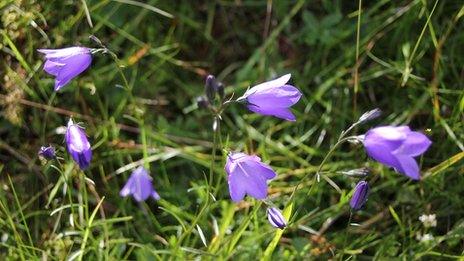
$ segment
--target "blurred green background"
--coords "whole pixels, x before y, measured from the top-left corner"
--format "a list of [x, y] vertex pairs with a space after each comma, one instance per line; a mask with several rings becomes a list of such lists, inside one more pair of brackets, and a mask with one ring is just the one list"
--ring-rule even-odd
[[[464, 4], [457, 0], [370, 1], [248, 0], [224, 1], [46, 0], [0, 0], [1, 29], [0, 58], [0, 183], [0, 257], [15, 260], [82, 258], [86, 260], [157, 259], [321, 259], [336, 258], [379, 259], [462, 258], [464, 241], [464, 204], [462, 200], [464, 179], [464, 88]], [[434, 143], [425, 155], [419, 158], [423, 179], [416, 183], [369, 159], [361, 146], [346, 144], [339, 148], [324, 167], [325, 174], [339, 186], [339, 191], [324, 181], [306, 180], [296, 194], [294, 209], [289, 226], [282, 235], [267, 223], [264, 206], [249, 197], [237, 205], [230, 201], [224, 168], [226, 150], [239, 150], [258, 155], [278, 172], [278, 177], [270, 183], [269, 199], [282, 210], [287, 206], [295, 185], [305, 176], [313, 177], [319, 164], [342, 132], [364, 112], [377, 107], [383, 111], [383, 116], [354, 130], [359, 135], [376, 125], [408, 125], [427, 134]], [[302, 91], [303, 97], [293, 110], [298, 120], [294, 123], [253, 114], [238, 104], [229, 106], [222, 119], [213, 180], [207, 178], [212, 158], [213, 135], [211, 114], [196, 107], [196, 98], [203, 94], [205, 75], [213, 74], [226, 85], [226, 94], [238, 97], [250, 86], [292, 72], [292, 83]], [[40, 48], [59, 48], [77, 45], [98, 48], [89, 35], [94, 35], [119, 57], [119, 68], [128, 80], [131, 90], [127, 92], [117, 66], [109, 55], [97, 54], [90, 68], [57, 93], [53, 91], [53, 78], [42, 71], [43, 58], [36, 50]], [[84, 180], [64, 148], [63, 127], [71, 116], [85, 128], [93, 148], [94, 158], [85, 175], [94, 182]], [[134, 165], [146, 161], [162, 201], [141, 203], [119, 197], [119, 192]], [[364, 209], [351, 215], [348, 204], [350, 193], [357, 180], [340, 174], [343, 170], [370, 167], [371, 194]], [[46, 143], [56, 146], [61, 160], [46, 162], [37, 157], [37, 150]], [[425, 228], [418, 218], [423, 214], [437, 214], [437, 227]], [[434, 237], [430, 240], [420, 240], [426, 233]], [[208, 183], [214, 189], [209, 196]]]

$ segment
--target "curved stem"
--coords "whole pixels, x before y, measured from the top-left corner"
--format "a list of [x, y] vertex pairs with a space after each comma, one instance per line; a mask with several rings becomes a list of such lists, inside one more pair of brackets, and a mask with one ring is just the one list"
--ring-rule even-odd
[[343, 256], [345, 252], [345, 248], [348, 236], [348, 229], [351, 223], [352, 218], [353, 214], [353, 213], [350, 209], [350, 214], [349, 218], [345, 232], [343, 246], [343, 250], [341, 254], [341, 258], [340, 258], [342, 261], [343, 257]]
[[320, 173], [327, 160], [328, 160], [338, 146], [344, 142], [350, 139], [354, 138], [354, 136], [351, 136], [343, 138], [342, 137], [335, 143], [326, 155], [320, 164], [316, 172], [316, 176], [318, 181], [320, 180]]
[[204, 204], [199, 212], [191, 223], [189, 227], [180, 237], [176, 245], [176, 249], [180, 247], [182, 242], [191, 232], [202, 217], [210, 205], [211, 190], [210, 187], [212, 185], [212, 181], [214, 176], [215, 161], [217, 148], [217, 143], [219, 131], [220, 121], [219, 116], [216, 115], [214, 118], [214, 124], [218, 124], [213, 128], [213, 141], [211, 165], [210, 164], [209, 177], [207, 187], [206, 199]]

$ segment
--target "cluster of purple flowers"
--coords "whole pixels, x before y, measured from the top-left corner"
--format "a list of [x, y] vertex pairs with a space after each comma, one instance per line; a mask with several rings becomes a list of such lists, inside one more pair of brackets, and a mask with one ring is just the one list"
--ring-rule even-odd
[[[413, 131], [407, 126], [382, 126], [371, 129], [364, 135], [356, 136], [363, 144], [368, 155], [375, 160], [414, 180], [420, 180], [419, 166], [414, 158], [423, 154], [431, 146], [431, 141], [422, 133]], [[268, 182], [277, 176], [276, 172], [267, 164], [263, 163], [260, 157], [240, 152], [230, 152], [226, 161], [225, 170], [228, 176], [228, 182], [230, 197], [235, 202], [241, 201], [247, 195], [259, 200], [266, 200], [268, 192]], [[296, 121], [296, 117], [289, 108], [294, 105], [301, 99], [302, 95], [299, 89], [289, 83], [291, 75], [287, 74], [276, 79], [262, 83], [250, 88], [240, 97], [233, 102], [244, 104], [251, 112], [266, 116], [272, 116], [289, 121]], [[46, 61], [44, 65], [44, 70], [55, 77], [55, 90], [58, 91], [78, 75], [86, 70], [91, 65], [93, 49], [82, 47], [71, 47], [62, 49], [40, 49], [39, 52], [45, 54]], [[83, 128], [69, 119], [65, 138], [68, 152], [82, 171], [88, 168], [92, 159], [92, 149]], [[122, 197], [132, 195], [136, 201], [143, 201], [151, 197], [157, 200], [161, 199], [152, 184], [152, 179], [145, 167], [139, 167], [133, 171], [120, 193]], [[229, 101], [224, 102], [224, 85], [216, 80], [214, 76], [209, 75], [206, 79], [205, 90], [205, 96], [198, 99], [199, 106], [204, 107], [214, 106], [215, 97], [219, 95], [221, 103], [219, 109], [214, 110], [220, 112]], [[353, 210], [359, 210], [366, 203], [369, 190], [369, 183], [362, 179], [355, 187], [350, 205]], [[269, 207], [267, 211], [268, 219], [272, 226], [282, 229], [286, 227], [287, 221], [279, 210], [274, 207]], [[55, 159], [55, 149], [50, 146], [40, 148], [39, 154], [46, 159]], [[359, 121], [366, 121], [379, 115], [379, 110], [374, 110], [361, 117]]]
[[[55, 77], [55, 85], [54, 90], [58, 91], [67, 84], [74, 78], [86, 70], [91, 65], [93, 49], [84, 47], [71, 47], [59, 49], [39, 49], [38, 51], [45, 54], [45, 59], [44, 70]], [[84, 128], [76, 124], [70, 119], [68, 123], [65, 135], [65, 141], [68, 152], [82, 171], [88, 168], [92, 159], [92, 151], [91, 146], [85, 133]], [[120, 192], [120, 194], [123, 198], [131, 194], [136, 201], [144, 201], [150, 196], [157, 200], [161, 198], [152, 186], [152, 179], [149, 175], [147, 170], [143, 167], [135, 169]], [[51, 159], [55, 158], [55, 149], [52, 145], [47, 147], [41, 147], [39, 151], [39, 155], [46, 159]]]

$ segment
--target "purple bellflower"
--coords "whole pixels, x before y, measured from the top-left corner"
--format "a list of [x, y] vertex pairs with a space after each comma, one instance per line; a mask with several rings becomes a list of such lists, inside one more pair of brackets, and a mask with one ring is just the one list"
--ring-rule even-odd
[[124, 186], [120, 192], [120, 196], [125, 197], [132, 195], [134, 199], [138, 202], [145, 201], [148, 197], [152, 196], [155, 200], [159, 200], [160, 198], [159, 194], [155, 190], [152, 184], [152, 179], [148, 173], [148, 172], [144, 167], [140, 166], [131, 173], [131, 175]]
[[370, 130], [364, 135], [363, 142], [365, 148], [368, 155], [377, 161], [385, 165], [393, 168], [397, 171], [409, 177], [414, 180], [419, 180], [420, 178], [419, 167], [414, 157], [421, 155], [428, 149], [432, 142], [428, 138], [427, 136], [419, 132], [411, 131], [408, 126], [401, 126], [397, 127], [391, 126], [382, 126]]
[[287, 84], [291, 77], [290, 73], [279, 78], [259, 84], [246, 91], [244, 95], [237, 99], [237, 101], [246, 101], [248, 109], [256, 113], [263, 115], [268, 115], [290, 121], [295, 121], [296, 119], [294, 114], [290, 111], [289, 107], [290, 107], [298, 102], [302, 95], [300, 91], [294, 86]]
[[267, 209], [267, 216], [270, 224], [274, 227], [282, 229], [286, 228], [287, 222], [285, 218], [282, 214], [279, 209], [273, 207]]
[[74, 161], [78, 164], [81, 170], [84, 170], [89, 167], [92, 156], [91, 146], [82, 127], [81, 127], [76, 124], [70, 118], [67, 128], [65, 136], [65, 140], [67, 145], [67, 149], [69, 153], [72, 157]]
[[365, 181], [361, 181], [359, 182], [358, 182], [354, 190], [354, 192], [350, 201], [350, 205], [353, 210], [357, 210], [361, 209], [366, 202], [368, 197], [369, 190], [369, 186], [367, 182]]
[[44, 65], [44, 70], [51, 75], [55, 76], [55, 85], [54, 90], [57, 91], [70, 82], [71, 80], [84, 71], [90, 66], [92, 59], [91, 49], [84, 47], [67, 47], [69, 48], [55, 49], [38, 49], [38, 51], [44, 54], [46, 61]]
[[261, 160], [258, 156], [252, 155], [248, 155], [244, 153], [239, 153], [230, 153], [227, 158], [225, 169], [228, 174], [228, 180], [230, 196], [234, 202], [238, 202], [242, 200], [246, 194], [247, 194], [257, 199], [265, 199], [267, 195], [267, 179], [273, 179], [276, 175], [276, 174], [271, 167], [261, 162]]
[[41, 156], [46, 159], [51, 159], [55, 158], [55, 148], [52, 146], [44, 147], [46, 146], [41, 146], [41, 148], [39, 150], [38, 155]]

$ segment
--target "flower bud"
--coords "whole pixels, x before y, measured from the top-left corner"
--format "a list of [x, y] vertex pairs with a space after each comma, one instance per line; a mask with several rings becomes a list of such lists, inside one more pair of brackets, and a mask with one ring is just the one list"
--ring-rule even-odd
[[267, 212], [268, 219], [271, 225], [277, 228], [284, 229], [287, 225], [287, 223], [284, 217], [278, 208], [269, 208], [268, 207]]
[[225, 94], [225, 88], [223, 83], [219, 82], [218, 82], [216, 91], [217, 91], [218, 94], [221, 100], [224, 98]]
[[382, 114], [382, 111], [380, 109], [376, 108], [367, 112], [366, 112], [362, 115], [361, 116], [358, 121], [360, 123], [372, 120], [378, 117]]
[[49, 147], [42, 146], [39, 150], [38, 155], [41, 156], [46, 159], [51, 159], [55, 158], [55, 148], [52, 146], [47, 146]]
[[217, 83], [215, 78], [213, 75], [209, 75], [206, 77], [205, 86], [205, 91], [206, 97], [207, 97], [209, 102], [212, 103], [214, 100], [216, 92], [217, 87]]
[[354, 169], [345, 171], [341, 171], [338, 173], [345, 175], [353, 177], [362, 177], [367, 176], [370, 172], [369, 168], [357, 168], [359, 169]]
[[357, 210], [361, 209], [366, 202], [368, 197], [369, 190], [369, 186], [367, 182], [363, 180], [363, 181], [358, 182], [358, 183], [355, 188], [354, 191], [353, 195], [350, 201], [350, 205], [353, 210]]
[[208, 108], [209, 104], [208, 99], [204, 96], [198, 96], [196, 100], [198, 108], [203, 109], [204, 109]]
[[69, 154], [71, 155], [73, 159], [79, 166], [81, 170], [83, 170], [89, 167], [92, 156], [91, 146], [87, 138], [85, 133], [82, 128], [76, 124], [70, 119], [68, 123], [67, 130], [65, 136], [66, 143]]

